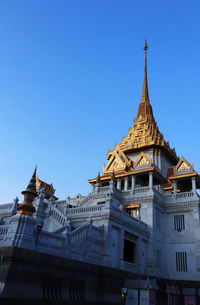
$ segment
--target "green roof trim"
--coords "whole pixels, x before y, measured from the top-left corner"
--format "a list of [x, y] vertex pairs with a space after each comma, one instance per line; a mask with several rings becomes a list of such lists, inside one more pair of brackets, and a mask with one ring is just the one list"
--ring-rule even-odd
[[26, 190], [30, 190], [36, 192], [36, 174], [37, 166], [36, 166], [33, 174], [31, 179], [30, 180], [30, 181], [26, 189]]

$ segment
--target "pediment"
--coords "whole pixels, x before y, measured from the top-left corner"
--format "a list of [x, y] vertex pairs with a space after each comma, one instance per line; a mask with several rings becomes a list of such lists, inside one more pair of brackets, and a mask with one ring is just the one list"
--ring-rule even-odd
[[189, 170], [193, 170], [193, 165], [192, 165], [183, 157], [182, 156], [178, 163], [175, 169], [175, 171], [182, 171]]
[[132, 161], [127, 158], [127, 157], [123, 152], [118, 144], [115, 147], [114, 151], [113, 151], [111, 156], [110, 156], [109, 160], [106, 165], [103, 166], [103, 172], [106, 173], [110, 173], [114, 171], [115, 172], [119, 171], [126, 170], [126, 168], [131, 166], [132, 162]]
[[134, 167], [141, 166], [150, 165], [152, 162], [147, 156], [144, 152], [141, 152], [141, 153], [137, 160], [134, 164]]

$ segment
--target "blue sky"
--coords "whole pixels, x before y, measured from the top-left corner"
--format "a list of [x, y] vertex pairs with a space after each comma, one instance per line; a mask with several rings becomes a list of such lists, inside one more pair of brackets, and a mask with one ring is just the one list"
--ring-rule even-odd
[[171, 147], [175, 147], [178, 155], [183, 155], [189, 162], [193, 163], [196, 170], [200, 171], [199, 115], [200, 109], [199, 77], [200, 65], [200, 20], [199, 15], [200, 1], [170, 1], [98, 0], [42, 0], [23, 0], [0, 0], [0, 138], [1, 142], [0, 157], [0, 203], [11, 202], [16, 195], [22, 200], [21, 191], [25, 189], [36, 164], [38, 165], [38, 175], [41, 179], [54, 185], [57, 196], [63, 199], [80, 193], [86, 195], [90, 189], [87, 179], [95, 177], [106, 162], [106, 155], [108, 148], [113, 149], [116, 142], [120, 142], [123, 135], [127, 135], [128, 129], [133, 123], [141, 97], [143, 78], [144, 57], [143, 46], [146, 38], [149, 46], [148, 57], [148, 76], [150, 99], [159, 128], [169, 142]]

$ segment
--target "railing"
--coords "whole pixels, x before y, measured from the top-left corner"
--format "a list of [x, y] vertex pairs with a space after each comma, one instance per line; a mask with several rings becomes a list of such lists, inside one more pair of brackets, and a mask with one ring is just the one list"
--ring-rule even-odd
[[67, 235], [69, 240], [69, 244], [73, 247], [77, 245], [77, 244], [81, 244], [79, 243], [87, 238], [87, 237], [90, 225], [88, 224], [85, 225], [73, 231], [68, 233]]
[[0, 236], [6, 235], [8, 231], [9, 226], [7, 225], [3, 226], [0, 226]]
[[150, 189], [150, 187], [142, 187], [140, 188], [135, 188], [134, 193], [134, 194], [148, 192]]
[[99, 205], [95, 206], [88, 207], [90, 206], [85, 207], [69, 208], [66, 209], [67, 213], [68, 214], [72, 214], [85, 213], [90, 212], [101, 211], [102, 207]]
[[195, 194], [191, 191], [192, 192], [186, 192], [177, 194], [176, 197], [177, 198], [193, 197], [194, 195]]
[[165, 202], [166, 201], [172, 201], [178, 199], [182, 199], [192, 197], [196, 194], [192, 191], [188, 192], [184, 192], [176, 194], [166, 195], [164, 195]]
[[41, 231], [39, 234], [38, 243], [42, 245], [54, 248], [64, 248], [65, 244], [65, 238], [61, 236], [48, 232], [44, 231]]
[[154, 194], [161, 200], [163, 200], [163, 194], [162, 194], [158, 191], [155, 189], [154, 190]]
[[61, 211], [54, 206], [53, 205], [51, 212], [51, 214], [56, 222], [57, 222], [61, 225], [64, 226], [66, 224], [67, 218]]
[[90, 233], [91, 231], [91, 236], [97, 240], [98, 240], [102, 242], [103, 238], [103, 231], [104, 233], [103, 227], [101, 228], [96, 227], [91, 224], [87, 224], [85, 225], [84, 225], [71, 232], [67, 233], [68, 240], [70, 245], [73, 247], [79, 245], [88, 238], [89, 231]]
[[101, 191], [109, 191], [110, 190], [110, 186], [100, 186], [99, 189]]
[[7, 209], [11, 210], [13, 206], [13, 203], [8, 203], [6, 204], [0, 204], [0, 211], [3, 210], [7, 210]]

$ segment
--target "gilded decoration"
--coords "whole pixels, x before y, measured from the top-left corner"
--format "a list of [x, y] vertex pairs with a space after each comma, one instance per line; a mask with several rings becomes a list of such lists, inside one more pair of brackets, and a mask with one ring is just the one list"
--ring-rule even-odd
[[109, 159], [106, 165], [103, 166], [103, 172], [104, 174], [108, 173], [112, 173], [113, 171], [117, 172], [120, 171], [124, 171], [131, 167], [132, 165], [132, 161], [124, 154], [119, 145], [118, 143], [115, 147], [114, 151], [111, 154], [109, 151], [109, 155], [108, 157]]
[[[144, 80], [141, 103], [139, 104], [137, 116], [134, 122], [133, 128], [129, 128], [127, 137], [123, 137], [121, 143], [117, 144], [123, 152], [124, 153], [136, 150], [147, 147], [154, 147], [158, 148], [158, 147], [162, 148], [166, 152], [167, 152], [171, 160], [175, 164], [177, 164], [178, 160], [175, 150], [170, 148], [169, 143], [165, 141], [163, 136], [158, 127], [154, 117], [152, 107], [150, 103], [148, 90], [147, 71], [147, 54], [148, 46], [145, 40], [145, 47], [144, 45], [145, 55]], [[109, 150], [107, 156], [108, 160], [113, 154], [113, 151]], [[117, 164], [114, 166], [117, 167]]]
[[141, 153], [137, 160], [134, 164], [134, 167], [148, 165], [152, 164], [152, 161], [148, 158], [144, 152], [141, 152]]
[[[175, 149], [171, 149], [168, 142], [165, 141], [163, 136], [158, 127], [154, 117], [152, 107], [150, 103], [149, 97], [147, 75], [147, 53], [148, 47], [146, 41], [145, 42], [144, 50], [145, 52], [144, 78], [143, 85], [142, 98], [138, 108], [137, 118], [134, 120], [134, 124], [133, 128], [129, 128], [128, 135], [123, 137], [120, 144], [116, 144], [114, 150], [108, 150], [107, 157], [108, 162], [103, 167], [103, 174], [101, 178], [110, 180], [112, 172], [115, 171], [115, 177], [124, 177], [134, 172], [133, 163], [127, 156], [128, 153], [141, 151], [147, 148], [157, 149], [161, 149], [166, 154], [173, 165], [177, 164], [179, 160], [176, 154]], [[137, 160], [134, 166], [140, 166], [148, 164], [152, 164], [152, 162], [145, 154], [141, 154], [140, 159], [141, 160]], [[96, 179], [90, 179], [89, 182], [92, 183], [96, 182]], [[142, 169], [143, 173], [147, 169]], [[140, 170], [138, 168], [137, 172]]]
[[175, 171], [180, 171], [189, 170], [193, 170], [193, 165], [192, 165], [182, 156], [177, 165], [175, 169]]

